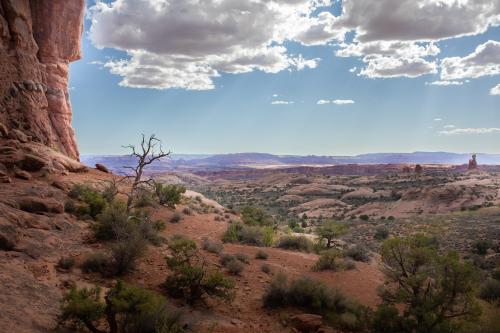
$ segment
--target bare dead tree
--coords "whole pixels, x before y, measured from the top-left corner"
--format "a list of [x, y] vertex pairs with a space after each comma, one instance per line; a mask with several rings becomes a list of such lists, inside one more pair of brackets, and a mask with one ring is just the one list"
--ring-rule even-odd
[[132, 186], [130, 192], [126, 194], [128, 198], [127, 203], [127, 208], [129, 211], [132, 207], [134, 197], [140, 186], [145, 184], [149, 186], [153, 186], [152, 179], [142, 180], [145, 167], [146, 167], [154, 162], [166, 157], [170, 157], [172, 151], [164, 152], [163, 150], [161, 140], [159, 139], [153, 133], [147, 140], [144, 134], [142, 134], [142, 139], [139, 147], [137, 148], [133, 145], [128, 145], [123, 147], [131, 150], [130, 156], [137, 158], [137, 165], [133, 167], [131, 166], [124, 166], [124, 168], [130, 170], [130, 174], [126, 175], [123, 179], [132, 179]]

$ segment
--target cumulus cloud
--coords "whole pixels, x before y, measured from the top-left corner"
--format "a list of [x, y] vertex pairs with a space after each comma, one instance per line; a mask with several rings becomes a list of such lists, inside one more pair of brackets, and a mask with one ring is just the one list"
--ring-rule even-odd
[[352, 104], [356, 103], [354, 101], [349, 99], [350, 100], [335, 99], [337, 100], [329, 100], [319, 99], [316, 104], [319, 105], [331, 104], [342, 105]]
[[274, 105], [290, 105], [295, 103], [293, 101], [277, 100], [276, 101], [272, 101], [271, 104]]
[[320, 9], [331, 4], [330, 0], [262, 0], [246, 1], [224, 0], [116, 0], [110, 3], [99, 1], [88, 11], [92, 22], [89, 34], [91, 41], [99, 48], [113, 48], [126, 51], [128, 59], [109, 60], [103, 65], [113, 73], [122, 77], [121, 86], [158, 89], [179, 88], [194, 90], [214, 89], [213, 78], [225, 73], [245, 73], [257, 70], [269, 73], [276, 73], [286, 69], [300, 70], [317, 66], [319, 59], [308, 59], [290, 54], [283, 43], [289, 39], [306, 45], [322, 44], [336, 38], [343, 38], [343, 28], [332, 28], [336, 17]]
[[450, 125], [446, 125], [442, 127], [446, 129], [451, 129], [457, 127], [454, 125], [448, 124]]
[[442, 121], [442, 118], [434, 118], [433, 121], [438, 122]]
[[490, 40], [485, 43], [478, 46], [474, 52], [464, 57], [452, 57], [444, 58], [441, 63], [441, 78], [444, 80], [454, 80], [468, 78], [476, 78], [484, 76], [500, 75], [500, 42]]
[[433, 81], [432, 82], [428, 82], [424, 83], [427, 85], [444, 86], [453, 86], [462, 85], [465, 83], [462, 81]]
[[461, 36], [478, 34], [486, 31], [489, 27], [500, 24], [500, 2], [496, 0], [396, 0], [343, 0], [343, 14], [334, 25], [355, 30], [357, 39], [362, 42], [381, 41], [433, 41]]
[[500, 96], [500, 84], [496, 85], [495, 87], [491, 88], [490, 93], [490, 95], [493, 95]]
[[371, 78], [383, 78], [404, 77], [413, 78], [428, 74], [433, 74], [437, 73], [437, 66], [436, 62], [427, 60], [420, 58], [401, 58], [381, 56], [364, 56], [363, 61], [368, 65], [360, 71], [359, 75]]
[[483, 134], [500, 133], [500, 128], [454, 128], [456, 129], [444, 130], [439, 132], [439, 134], [444, 135], [456, 135], [477, 134]]

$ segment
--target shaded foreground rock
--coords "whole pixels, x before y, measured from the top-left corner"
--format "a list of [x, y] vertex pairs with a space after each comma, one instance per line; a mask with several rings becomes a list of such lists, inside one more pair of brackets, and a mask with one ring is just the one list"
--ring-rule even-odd
[[32, 213], [54, 213], [59, 214], [64, 212], [64, 206], [59, 202], [52, 198], [25, 197], [18, 200], [18, 203], [21, 210]]
[[84, 0], [1, 0], [0, 8], [0, 137], [7, 137], [25, 143], [31, 140], [41, 143], [57, 150], [70, 157], [78, 159], [79, 155], [74, 133], [71, 124], [72, 114], [68, 90], [68, 64], [80, 58], [80, 40], [83, 29]]
[[98, 164], [95, 164], [96, 169], [102, 172], [109, 173], [110, 173], [109, 169], [105, 166], [102, 164], [96, 163]]
[[292, 326], [302, 333], [315, 332], [323, 325], [322, 316], [313, 314], [301, 314], [295, 315], [290, 317], [290, 322]]

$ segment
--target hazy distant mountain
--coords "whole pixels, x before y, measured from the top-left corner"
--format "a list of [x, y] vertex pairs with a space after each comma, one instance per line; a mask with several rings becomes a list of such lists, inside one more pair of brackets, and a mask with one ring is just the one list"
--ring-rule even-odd
[[[414, 152], [412, 153], [375, 153], [352, 156], [309, 156], [277, 155], [262, 153], [244, 153], [211, 155], [205, 154], [175, 154], [169, 159], [165, 159], [150, 166], [148, 171], [154, 173], [166, 171], [201, 170], [213, 170], [271, 166], [276, 167], [284, 166], [317, 165], [374, 164], [402, 164], [406, 163], [413, 164], [467, 164], [471, 154], [463, 154], [444, 152]], [[131, 156], [108, 155], [83, 155], [81, 158], [82, 162], [90, 166], [101, 163], [106, 165], [115, 172], [120, 172], [124, 166], [134, 165], [134, 160]], [[478, 154], [477, 159], [480, 165], [500, 165], [500, 154]]]

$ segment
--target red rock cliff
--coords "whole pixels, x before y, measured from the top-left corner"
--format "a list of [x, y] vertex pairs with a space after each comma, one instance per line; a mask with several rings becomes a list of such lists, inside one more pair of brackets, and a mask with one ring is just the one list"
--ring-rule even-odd
[[71, 123], [72, 115], [68, 92], [68, 67], [70, 62], [80, 59], [80, 41], [83, 29], [84, 0], [0, 0], [0, 125], [4, 125], [12, 134], [14, 129], [18, 129], [35, 141], [56, 149], [70, 157], [78, 159], [79, 153]]

